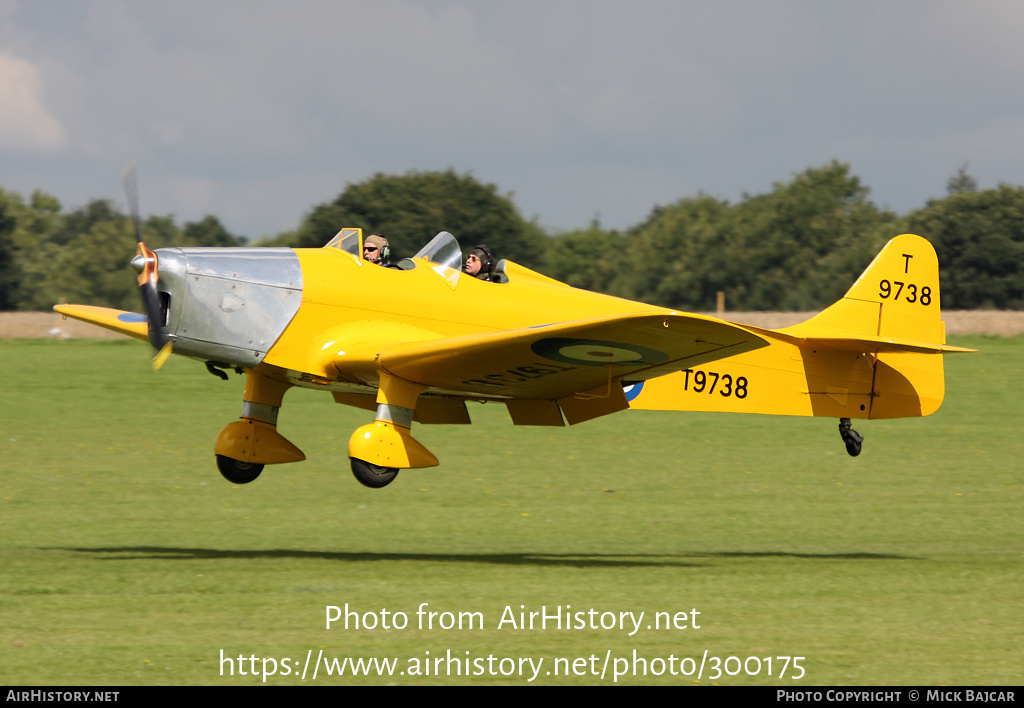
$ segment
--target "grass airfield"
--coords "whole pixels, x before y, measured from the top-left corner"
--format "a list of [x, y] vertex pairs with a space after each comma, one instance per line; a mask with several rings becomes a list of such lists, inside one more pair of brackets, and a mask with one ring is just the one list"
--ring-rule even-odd
[[[373, 414], [336, 405], [326, 394], [294, 389], [285, 396], [278, 429], [308, 455], [303, 463], [270, 467], [251, 485], [235, 486], [219, 477], [211, 450], [218, 430], [241, 414], [242, 376], [223, 383], [191, 360], [174, 358], [154, 374], [146, 345], [126, 340], [0, 340], [0, 685], [299, 684], [634, 684], [819, 686], [824, 685], [1019, 685], [1024, 682], [1024, 465], [1023, 338], [958, 337], [950, 343], [981, 349], [979, 354], [947, 357], [947, 401], [927, 419], [854, 422], [866, 439], [861, 457], [848, 458], [833, 419], [629, 411], [566, 429], [515, 428], [502, 406], [470, 404], [474, 426], [418, 426], [414, 434], [442, 460], [440, 468], [402, 472], [387, 489], [365, 489], [348, 472], [347, 440]], [[504, 617], [543, 610], [549, 614], [595, 610], [597, 622], [615, 617], [615, 628], [513, 627]], [[393, 675], [329, 676], [322, 663], [314, 681], [312, 661], [324, 659], [394, 658]], [[376, 628], [325, 627], [326, 607], [347, 605]], [[686, 628], [654, 628], [656, 613], [686, 613]], [[382, 611], [406, 614], [407, 627], [383, 629]], [[642, 613], [641, 628], [619, 627], [620, 613]], [[476, 613], [484, 625], [457, 627], [458, 613]], [[417, 611], [425, 602], [434, 626], [420, 628]]]

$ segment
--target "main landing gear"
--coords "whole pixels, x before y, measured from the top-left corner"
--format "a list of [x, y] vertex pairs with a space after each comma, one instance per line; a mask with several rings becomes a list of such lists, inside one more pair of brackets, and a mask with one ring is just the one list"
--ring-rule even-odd
[[218, 435], [214, 448], [218, 470], [224, 478], [235, 484], [246, 484], [255, 480], [264, 469], [264, 465], [300, 461], [306, 459], [302, 452], [277, 432], [276, 422], [283, 395], [290, 386], [287, 382], [270, 379], [254, 370], [248, 370], [241, 418], [225, 426]]
[[397, 379], [382, 373], [378, 391], [375, 421], [357, 429], [350, 438], [348, 449], [353, 474], [357, 480], [366, 487], [381, 488], [393, 481], [400, 469], [433, 467], [438, 464], [437, 458], [411, 436], [411, 428], [418, 396], [424, 387]]
[[[225, 426], [218, 435], [214, 450], [219, 471], [224, 478], [235, 484], [247, 484], [258, 478], [265, 465], [305, 460], [304, 454], [277, 431], [277, 418], [284, 392], [292, 385], [285, 380], [271, 378], [254, 369], [246, 371], [246, 385], [241, 418]], [[414, 407], [422, 386], [394, 379], [382, 373], [375, 421], [356, 430], [349, 442], [349, 454], [353, 475], [364, 487], [381, 488], [392, 482], [400, 469], [429, 467], [438, 465], [437, 459], [411, 436], [410, 428], [414, 417]]]
[[863, 437], [853, 429], [851, 419], [847, 418], [841, 418], [839, 425], [839, 432], [846, 446], [847, 451], [850, 456], [855, 457], [859, 455], [862, 449]]

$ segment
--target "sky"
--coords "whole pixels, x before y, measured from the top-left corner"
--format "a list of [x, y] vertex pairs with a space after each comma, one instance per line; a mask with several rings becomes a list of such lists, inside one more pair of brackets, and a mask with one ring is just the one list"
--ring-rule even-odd
[[606, 229], [625, 229], [644, 220], [654, 208], [700, 192], [734, 202], [834, 160], [849, 164], [876, 204], [903, 214], [944, 196], [946, 181], [964, 165], [982, 189], [1024, 182], [1024, 9], [1020, 0], [904, 0], [832, 2], [789, 0], [275, 0], [0, 0], [0, 187], [27, 197], [35, 188], [56, 196], [67, 210], [104, 198], [125, 210], [121, 170], [136, 159], [143, 214], [173, 215], [179, 225], [215, 214], [230, 232], [254, 239], [294, 229], [309, 210], [376, 174], [454, 169], [509, 194], [522, 214], [553, 233], [586, 227], [596, 219]]

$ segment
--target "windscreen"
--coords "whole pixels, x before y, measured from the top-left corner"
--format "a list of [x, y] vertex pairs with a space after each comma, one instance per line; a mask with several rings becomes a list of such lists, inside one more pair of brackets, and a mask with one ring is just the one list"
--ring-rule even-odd
[[445, 266], [459, 272], [462, 265], [462, 254], [458, 242], [450, 233], [441, 231], [417, 253], [413, 258], [423, 258], [433, 263]]
[[324, 246], [327, 248], [336, 248], [351, 254], [357, 258], [361, 258], [361, 229], [355, 228], [343, 228]]

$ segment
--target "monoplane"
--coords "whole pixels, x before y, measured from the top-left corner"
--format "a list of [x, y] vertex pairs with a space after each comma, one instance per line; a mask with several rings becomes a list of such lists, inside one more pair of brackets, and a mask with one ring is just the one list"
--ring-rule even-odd
[[243, 485], [257, 478], [266, 465], [305, 460], [304, 454], [276, 430], [284, 392], [295, 386], [330, 392], [336, 402], [374, 412], [374, 419], [352, 433], [347, 450], [355, 478], [368, 487], [384, 487], [401, 469], [435, 467], [439, 460], [412, 436], [412, 424], [470, 424], [466, 401], [505, 405], [515, 425], [565, 426], [629, 409], [738, 412], [838, 418], [840, 435], [850, 456], [860, 454], [863, 439], [852, 427], [852, 420], [927, 416], [939, 408], [944, 396], [943, 354], [972, 350], [947, 345], [941, 313], [937, 255], [928, 240], [911, 234], [898, 235], [886, 245], [842, 299], [802, 324], [771, 330], [576, 289], [507, 260], [497, 263], [495, 283], [461, 273], [462, 255], [455, 237], [441, 231], [415, 255], [388, 269], [362, 259], [362, 230], [344, 227], [323, 248], [148, 248], [143, 244], [133, 179], [127, 182], [139, 247], [133, 261], [146, 314], [82, 305], [57, 305], [56, 311], [151, 343], [159, 362], [171, 353], [202, 361], [210, 372], [227, 379], [227, 369], [245, 373], [242, 415], [219, 431], [214, 448], [218, 469], [228, 481]]

